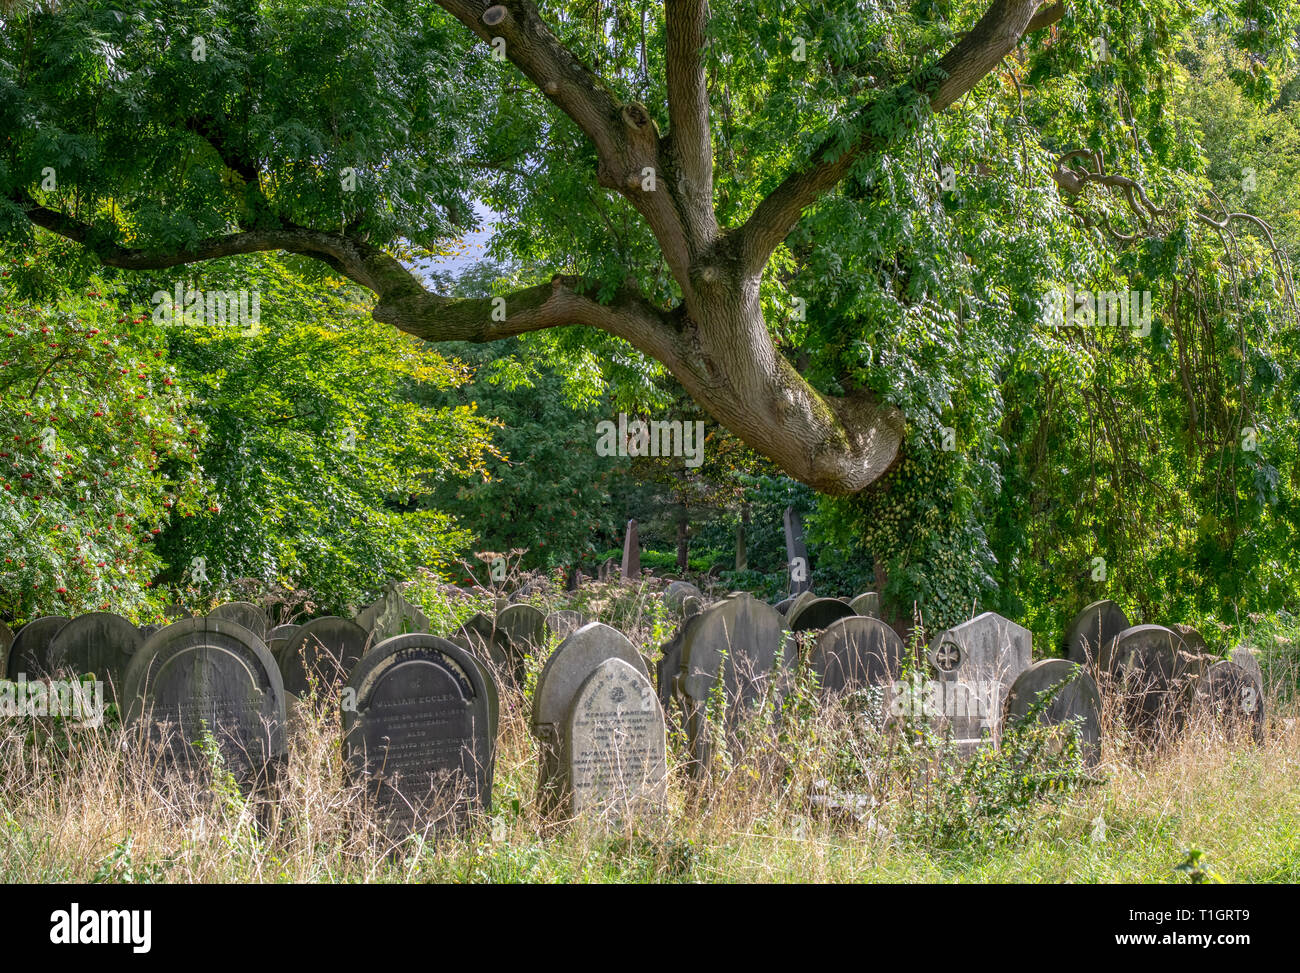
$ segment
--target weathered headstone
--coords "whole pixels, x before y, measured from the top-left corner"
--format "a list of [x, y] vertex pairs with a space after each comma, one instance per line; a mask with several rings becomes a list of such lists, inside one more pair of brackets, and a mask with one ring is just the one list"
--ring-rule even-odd
[[1174, 623], [1168, 627], [1177, 633], [1183, 642], [1185, 651], [1195, 656], [1208, 655], [1210, 651], [1204, 636], [1194, 626], [1178, 623]]
[[563, 766], [567, 800], [575, 817], [587, 815], [626, 820], [664, 805], [667, 797], [666, 732], [664, 715], [651, 683], [642, 669], [619, 658], [608, 658], [589, 674], [574, 697], [565, 725]]
[[267, 613], [259, 606], [247, 601], [236, 601], [219, 605], [209, 613], [209, 617], [233, 621], [257, 635], [259, 639], [265, 641], [270, 627]]
[[578, 611], [567, 609], [561, 609], [549, 613], [545, 619], [545, 629], [549, 637], [557, 637], [562, 640], [575, 631], [585, 625], [587, 621], [584, 615]]
[[1074, 726], [1079, 753], [1086, 767], [1093, 769], [1101, 760], [1101, 699], [1096, 683], [1082, 666], [1065, 659], [1045, 659], [1031, 665], [1018, 676], [1010, 688], [1006, 704], [1006, 715], [1009, 720], [1025, 720], [1042, 695], [1057, 686], [1061, 687], [1036, 715], [1037, 722], [1053, 726]]
[[1247, 735], [1258, 745], [1263, 745], [1265, 738], [1266, 714], [1265, 700], [1254, 676], [1245, 668], [1230, 660], [1223, 660], [1210, 667], [1197, 683], [1197, 703], [1205, 707], [1231, 741]]
[[146, 639], [139, 629], [125, 618], [107, 612], [97, 612], [76, 617], [61, 628], [49, 644], [48, 659], [52, 670], [77, 675], [93, 675], [106, 686], [107, 698], [115, 702], [123, 698], [126, 673], [130, 660]]
[[561, 762], [563, 725], [582, 684], [602, 663], [610, 659], [620, 659], [646, 675], [644, 662], [633, 645], [620, 631], [598, 622], [591, 622], [567, 637], [548, 658], [539, 674], [533, 696], [532, 731], [540, 742], [538, 794], [545, 809], [552, 809], [565, 791]]
[[490, 806], [496, 733], [490, 690], [478, 663], [460, 647], [428, 633], [413, 633], [391, 637], [365, 654], [348, 681], [356, 705], [344, 709], [345, 758], [351, 777], [363, 785], [378, 814], [390, 831], [417, 831], [432, 826], [440, 831], [463, 824], [474, 811]]
[[546, 615], [533, 605], [520, 603], [507, 606], [498, 613], [496, 620], [496, 631], [503, 633], [510, 646], [513, 659], [517, 669], [516, 678], [522, 678], [526, 658], [539, 652], [546, 644]]
[[735, 542], [735, 571], [743, 571], [747, 570], [747, 561], [746, 532], [744, 523], [738, 522], [736, 527]]
[[401, 634], [428, 632], [430, 623], [426, 615], [417, 607], [408, 602], [401, 593], [401, 589], [397, 582], [389, 582], [381, 597], [361, 611], [354, 619], [358, 625], [370, 634], [369, 644], [372, 648], [390, 637]]
[[784, 528], [787, 553], [787, 570], [790, 584], [789, 591], [796, 595], [810, 590], [812, 585], [811, 572], [806, 545], [804, 541], [802, 519], [796, 510], [791, 506], [784, 511]]
[[837, 598], [812, 598], [792, 607], [786, 618], [788, 627], [791, 631], [796, 632], [824, 629], [835, 621], [857, 615], [852, 607]]
[[850, 607], [859, 615], [876, 618], [880, 618], [879, 601], [879, 594], [873, 591], [860, 594], [850, 600]]
[[704, 611], [685, 615], [673, 637], [661, 647], [661, 656], [656, 665], [656, 685], [660, 701], [669, 719], [673, 718], [672, 714], [681, 707], [682, 701], [678, 693], [678, 677], [681, 669], [682, 647], [688, 629], [702, 618]]
[[619, 564], [617, 560], [613, 558], [608, 558], [598, 567], [597, 580], [601, 582], [607, 582], [612, 581], [615, 575], [619, 570]]
[[336, 616], [325, 616], [291, 628], [291, 632], [276, 639], [281, 643], [275, 656], [280, 668], [286, 692], [300, 699], [306, 697], [314, 687], [324, 700], [347, 681], [349, 675], [363, 655], [370, 634], [354, 621]]
[[682, 698], [694, 776], [706, 773], [713, 744], [709, 737], [708, 704], [715, 687], [720, 683], [726, 706], [725, 728], [729, 731], [738, 725], [746, 712], [771, 692], [774, 704], [781, 705], [786, 673], [798, 662], [793, 644], [785, 630], [785, 621], [772, 607], [743, 592], [728, 597], [691, 619], [683, 631], [681, 662], [676, 691]]
[[61, 628], [71, 620], [64, 616], [45, 616], [33, 620], [22, 626], [16, 634], [10, 649], [8, 661], [8, 678], [12, 680], [24, 673], [29, 680], [52, 675], [48, 651], [50, 644]]
[[513, 679], [515, 666], [509, 641], [505, 633], [498, 630], [495, 617], [478, 612], [466, 620], [448, 640], [469, 651], [486, 664], [499, 679]]
[[1264, 689], [1264, 679], [1262, 669], [1254, 651], [1244, 646], [1238, 646], [1229, 653], [1229, 659], [1239, 665], [1254, 678], [1261, 694]]
[[228, 770], [242, 783], [263, 780], [285, 753], [285, 697], [280, 672], [264, 643], [256, 634], [228, 619], [209, 616], [186, 619], [172, 624], [148, 639], [133, 655], [126, 672], [127, 723], [144, 726], [149, 743], [160, 748], [167, 764], [190, 769], [206, 767], [207, 760], [197, 742], [207, 734], [215, 742]]
[[1147, 743], [1155, 742], [1168, 734], [1180, 732], [1185, 722], [1191, 690], [1188, 667], [1189, 655], [1177, 633], [1166, 627], [1148, 624], [1133, 626], [1119, 633], [1101, 653], [1100, 666], [1104, 689], [1112, 689], [1120, 695], [1126, 722]]
[[634, 519], [630, 519], [627, 524], [621, 569], [621, 580], [626, 581], [639, 581], [641, 576], [640, 559], [640, 551], [638, 531], [638, 522]]
[[809, 665], [819, 676], [822, 696], [831, 697], [878, 686], [890, 686], [899, 679], [906, 656], [906, 647], [894, 630], [877, 618], [858, 615], [852, 615], [833, 622], [818, 636], [809, 653]]
[[669, 608], [680, 612], [684, 602], [689, 598], [703, 599], [703, 595], [699, 588], [690, 582], [674, 580], [665, 588], [664, 601]]
[[939, 634], [932, 641], [927, 654], [929, 662], [936, 672], [943, 695], [943, 718], [960, 754], [969, 755], [988, 738], [996, 739], [1000, 726], [1006, 694], [1015, 680], [1031, 662], [1032, 638], [1029, 630], [993, 612], [986, 612], [973, 619]]
[[1101, 600], [1090, 604], [1078, 613], [1067, 630], [1065, 638], [1066, 657], [1072, 662], [1094, 665], [1104, 650], [1120, 632], [1130, 627], [1130, 622], [1120, 607], [1112, 600]]

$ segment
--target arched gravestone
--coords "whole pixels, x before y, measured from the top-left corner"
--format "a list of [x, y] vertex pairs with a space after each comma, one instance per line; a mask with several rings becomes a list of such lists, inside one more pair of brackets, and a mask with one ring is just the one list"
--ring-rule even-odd
[[0, 677], [7, 677], [8, 671], [8, 662], [9, 652], [14, 640], [14, 634], [7, 624], [0, 620]]
[[265, 641], [270, 627], [268, 616], [262, 608], [250, 602], [244, 601], [236, 601], [220, 605], [209, 613], [209, 617], [233, 621], [257, 635], [259, 639]]
[[833, 622], [818, 636], [809, 653], [809, 665], [819, 676], [822, 696], [833, 696], [877, 686], [890, 686], [900, 678], [906, 651], [903, 641], [890, 627], [877, 618], [858, 615], [853, 615]]
[[793, 607], [790, 613], [786, 616], [788, 628], [794, 632], [824, 629], [837, 620], [857, 615], [851, 606], [836, 598], [813, 598]]
[[1254, 676], [1245, 668], [1230, 660], [1223, 660], [1211, 666], [1197, 682], [1196, 695], [1197, 704], [1205, 707], [1231, 741], [1247, 734], [1258, 746], [1265, 742], [1266, 711], [1265, 701]]
[[760, 702], [769, 689], [775, 690], [778, 700], [784, 688], [784, 677], [798, 661], [783, 618], [772, 607], [743, 592], [730, 596], [691, 619], [683, 631], [681, 661], [675, 690], [682, 698], [687, 733], [693, 761], [691, 771], [698, 776], [707, 770], [710, 752], [706, 709], [713, 689], [720, 681], [726, 702], [727, 730], [734, 728], [746, 709]]
[[610, 659], [620, 659], [648, 677], [643, 660], [631, 642], [615, 628], [593, 621], [568, 636], [548, 658], [538, 678], [533, 699], [532, 729], [540, 744], [538, 794], [545, 809], [550, 811], [562, 797], [566, 789], [562, 774], [561, 755], [563, 751], [562, 729], [577, 693], [585, 680], [604, 662]]
[[561, 609], [548, 614], [545, 619], [545, 628], [549, 637], [556, 637], [562, 640], [587, 623], [585, 616], [581, 613], [573, 610]]
[[806, 604], [817, 599], [817, 597], [810, 589], [793, 596], [780, 604], [786, 605], [785, 609], [781, 613], [787, 619], [792, 619], [797, 612]]
[[1262, 696], [1264, 686], [1263, 673], [1255, 653], [1250, 649], [1244, 646], [1238, 646], [1229, 653], [1229, 659], [1247, 671], [1254, 679]]
[[286, 623], [273, 627], [268, 633], [266, 641], [268, 648], [278, 662], [281, 652], [286, 644], [296, 636], [299, 625]]
[[1082, 666], [1065, 659], [1045, 659], [1031, 665], [1018, 676], [1010, 688], [1006, 703], [1006, 717], [1009, 721], [1024, 720], [1042, 695], [1060, 684], [1060, 689], [1035, 717], [1043, 725], [1059, 726], [1069, 724], [1075, 727], [1079, 752], [1086, 767], [1095, 768], [1101, 759], [1101, 699], [1096, 683]]
[[688, 630], [702, 619], [705, 611], [700, 611], [685, 617], [680, 624], [677, 631], [671, 639], [661, 647], [661, 656], [656, 665], [656, 684], [661, 704], [666, 714], [674, 713], [683, 703], [678, 693], [678, 677], [681, 668], [682, 648]]
[[11, 681], [23, 673], [29, 680], [53, 675], [48, 654], [50, 644], [59, 631], [70, 619], [64, 616], [46, 616], [30, 621], [19, 629], [10, 648], [8, 663], [8, 677]]
[[265, 780], [285, 753], [285, 698], [280, 672], [263, 641], [251, 631], [228, 619], [209, 616], [184, 619], [165, 628], [144, 642], [131, 659], [124, 682], [128, 724], [144, 727], [149, 744], [161, 748], [165, 764], [191, 770], [206, 767], [209, 761], [195, 744], [207, 733], [215, 740], [228, 770], [243, 783]]
[[429, 620], [423, 612], [404, 598], [397, 583], [390, 581], [381, 597], [362, 610], [354, 619], [358, 625], [369, 633], [371, 649], [390, 637], [401, 634], [429, 632]]
[[1181, 638], [1169, 628], [1149, 624], [1133, 626], [1121, 632], [1103, 650], [1100, 661], [1100, 670], [1109, 687], [1120, 695], [1126, 722], [1147, 743], [1153, 742], [1167, 732], [1178, 733], [1185, 723], [1190, 692], [1188, 656]]
[[1068, 627], [1065, 638], [1066, 656], [1070, 662], [1095, 665], [1101, 653], [1120, 632], [1130, 627], [1130, 622], [1121, 608], [1112, 600], [1100, 600], [1089, 605], [1079, 612]]
[[50, 643], [48, 651], [49, 663], [55, 671], [79, 675], [93, 675], [106, 685], [108, 698], [115, 702], [125, 698], [125, 676], [131, 659], [145, 641], [145, 637], [138, 628], [126, 619], [111, 613], [97, 612], [76, 617], [61, 628]]
[[294, 627], [293, 631], [277, 640], [281, 642], [276, 657], [284, 682], [285, 691], [299, 698], [306, 697], [314, 683], [321, 694], [328, 696], [337, 687], [343, 684], [363, 655], [369, 634], [352, 620], [334, 616], [325, 616]]
[[675, 580], [670, 583], [665, 590], [664, 597], [664, 602], [670, 609], [680, 612], [685, 602], [689, 598], [703, 599], [703, 594], [698, 587], [691, 583], [679, 580]]
[[499, 630], [493, 617], [480, 612], [475, 614], [465, 621], [448, 640], [471, 652], [494, 672], [498, 679], [514, 680], [515, 666], [512, 647], [504, 631]]
[[535, 654], [545, 647], [545, 614], [533, 605], [520, 603], [507, 606], [498, 613], [496, 620], [496, 630], [504, 634], [517, 668], [517, 676], [521, 679], [525, 668], [525, 661], [528, 656]]
[[1031, 664], [1032, 636], [1029, 630], [993, 612], [986, 612], [967, 622], [941, 633], [933, 639], [927, 653], [928, 661], [938, 675], [939, 687], [942, 691], [942, 720], [962, 756], [968, 756], [988, 738], [996, 738], [1000, 728], [1006, 694], [1017, 677]]
[[877, 592], [872, 591], [859, 594], [849, 602], [851, 608], [859, 615], [876, 618], [880, 618], [879, 609], [880, 600]]
[[1182, 640], [1186, 651], [1195, 656], [1210, 654], [1210, 650], [1204, 637], [1194, 626], [1177, 623], [1167, 626], [1177, 633]]
[[473, 811], [490, 806], [496, 733], [493, 693], [478, 662], [463, 649], [442, 638], [423, 633], [412, 633], [387, 639], [364, 656], [347, 683], [356, 703], [343, 711], [346, 765], [353, 780], [361, 783], [381, 818], [392, 828], [414, 830], [433, 825], [440, 829], [463, 823]]
[[667, 802], [666, 731], [664, 715], [652, 686], [643, 669], [620, 658], [607, 658], [588, 674], [573, 697], [564, 725], [563, 777], [564, 801], [575, 816], [589, 815], [626, 821]]

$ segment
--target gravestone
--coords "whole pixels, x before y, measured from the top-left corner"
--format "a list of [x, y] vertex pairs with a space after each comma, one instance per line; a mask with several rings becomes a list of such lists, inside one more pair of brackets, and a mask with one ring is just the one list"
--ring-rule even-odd
[[76, 675], [93, 675], [105, 685], [108, 699], [116, 703], [124, 698], [125, 676], [130, 661], [146, 638], [135, 625], [120, 616], [103, 611], [76, 617], [61, 628], [49, 644], [48, 659], [53, 670]]
[[208, 760], [196, 744], [207, 732], [216, 743], [227, 768], [241, 783], [264, 782], [285, 754], [285, 698], [280, 672], [264, 643], [256, 634], [228, 619], [209, 616], [185, 619], [168, 626], [145, 641], [133, 655], [126, 671], [124, 696], [127, 701], [127, 723], [142, 728], [150, 745], [160, 748], [166, 765], [192, 770], [207, 767]]
[[736, 528], [735, 543], [736, 549], [734, 565], [736, 571], [743, 571], [747, 570], [747, 560], [746, 537], [745, 527], [743, 523], [738, 522]]
[[1242, 666], [1230, 660], [1223, 660], [1210, 667], [1197, 683], [1197, 704], [1205, 707], [1230, 741], [1249, 736], [1258, 746], [1265, 742], [1266, 713], [1265, 700], [1254, 675]]
[[809, 653], [809, 665], [819, 676], [821, 694], [826, 698], [879, 686], [890, 687], [900, 678], [907, 651], [902, 640], [888, 625], [876, 618], [859, 615], [853, 615], [832, 622], [817, 638]]
[[625, 821], [664, 805], [667, 798], [666, 743], [665, 718], [653, 687], [641, 668], [618, 658], [607, 658], [586, 677], [573, 700], [565, 725], [563, 768], [566, 800], [574, 816], [590, 815]]
[[1238, 646], [1230, 652], [1229, 659], [1239, 665], [1254, 678], [1261, 694], [1263, 693], [1264, 683], [1262, 670], [1254, 651], [1244, 646]]
[[268, 615], [261, 607], [246, 601], [236, 601], [220, 605], [209, 612], [209, 617], [233, 621], [257, 635], [259, 639], [265, 641], [270, 627]]
[[561, 758], [563, 751], [562, 733], [565, 721], [581, 686], [604, 661], [619, 659], [635, 668], [648, 678], [644, 662], [631, 642], [615, 628], [593, 621], [568, 636], [549, 656], [538, 677], [533, 698], [532, 729], [540, 744], [538, 793], [544, 808], [550, 811], [565, 794]]
[[300, 626], [291, 622], [273, 627], [268, 633], [266, 641], [268, 648], [278, 661], [282, 649], [287, 642], [295, 637], [297, 631]]
[[1146, 743], [1156, 742], [1166, 735], [1179, 732], [1185, 723], [1191, 688], [1188, 667], [1189, 656], [1179, 635], [1167, 627], [1149, 624], [1133, 626], [1121, 632], [1103, 649], [1100, 660], [1103, 689], [1117, 692], [1121, 700], [1126, 723]]
[[1104, 650], [1120, 632], [1130, 627], [1130, 622], [1120, 607], [1112, 600], [1101, 600], [1090, 604], [1078, 613], [1067, 629], [1065, 640], [1066, 658], [1072, 662], [1094, 665]]
[[1210, 651], [1204, 636], [1193, 626], [1179, 623], [1174, 623], [1168, 627], [1177, 633], [1182, 640], [1186, 651], [1194, 656], [1209, 655]]
[[661, 656], [656, 665], [656, 684], [660, 701], [668, 719], [682, 706], [682, 701], [678, 694], [678, 676], [681, 668], [682, 646], [688, 629], [702, 617], [703, 610], [683, 617], [677, 631], [671, 639], [661, 647]]
[[811, 572], [803, 531], [802, 519], [792, 506], [788, 506], [784, 513], [784, 528], [787, 553], [787, 571], [790, 583], [789, 589], [792, 595], [797, 595], [810, 590], [812, 585]]
[[1009, 691], [1006, 704], [1007, 720], [1025, 720], [1041, 695], [1059, 685], [1060, 689], [1036, 715], [1037, 723], [1053, 726], [1071, 725], [1075, 727], [1078, 749], [1085, 766], [1091, 769], [1097, 766], [1101, 758], [1101, 699], [1096, 683], [1083, 666], [1065, 659], [1045, 659], [1030, 665], [1016, 678]]
[[361, 611], [354, 619], [358, 625], [369, 633], [372, 648], [388, 638], [402, 634], [428, 632], [430, 623], [426, 615], [402, 596], [400, 586], [395, 582], [389, 582], [380, 598]]
[[639, 581], [641, 576], [638, 525], [636, 519], [630, 519], [627, 524], [621, 569], [621, 580], [626, 581]]
[[499, 679], [513, 679], [515, 667], [510, 643], [505, 633], [498, 630], [495, 617], [478, 612], [466, 620], [448, 640], [469, 651], [486, 664]]
[[835, 621], [857, 615], [852, 607], [839, 599], [831, 598], [811, 598], [793, 606], [786, 616], [788, 628], [794, 632], [824, 629]]
[[850, 601], [850, 607], [859, 615], [876, 618], [880, 618], [879, 603], [879, 594], [873, 591], [859, 594]]
[[19, 629], [10, 648], [8, 662], [8, 678], [12, 680], [24, 673], [29, 680], [53, 675], [47, 650], [61, 628], [71, 620], [64, 616], [45, 616], [31, 621]]
[[473, 812], [490, 807], [496, 735], [496, 716], [483, 669], [471, 655], [449, 641], [424, 633], [409, 633], [385, 640], [362, 657], [347, 683], [356, 704], [343, 713], [345, 762], [352, 780], [360, 783], [389, 833], [434, 828], [441, 831], [464, 824]]
[[597, 580], [601, 582], [607, 582], [611, 581], [620, 568], [617, 560], [613, 558], [608, 558], [598, 567]]
[[148, 638], [166, 626], [160, 623], [146, 623], [138, 626], [138, 630], [143, 640]]
[[8, 671], [8, 659], [10, 650], [14, 640], [14, 634], [7, 624], [0, 620], [0, 677], [7, 677]]
[[314, 686], [322, 700], [330, 697], [336, 689], [345, 683], [352, 670], [363, 656], [369, 635], [356, 621], [335, 616], [323, 616], [299, 626], [288, 626], [292, 630], [276, 639], [280, 644], [275, 655], [282, 675], [285, 691], [300, 699], [306, 697]]
[[671, 582], [665, 590], [664, 601], [669, 608], [680, 612], [687, 598], [703, 599], [703, 595], [699, 588], [690, 582], [676, 580]]
[[545, 619], [545, 629], [549, 636], [558, 638], [562, 640], [587, 623], [584, 614], [574, 610], [562, 609], [549, 613]]
[[993, 612], [986, 612], [973, 619], [937, 635], [931, 643], [926, 657], [938, 675], [938, 689], [942, 690], [942, 720], [962, 756], [968, 756], [991, 737], [995, 741], [1000, 728], [1006, 694], [1015, 680], [1031, 663], [1032, 637], [1029, 630]]
[[676, 693], [681, 695], [692, 761], [691, 773], [698, 777], [707, 772], [712, 747], [707, 718], [707, 705], [715, 686], [720, 684], [726, 704], [726, 731], [737, 727], [745, 712], [770, 694], [779, 707], [785, 687], [785, 676], [797, 663], [797, 653], [785, 630], [785, 620], [770, 606], [743, 592], [732, 595], [689, 620], [684, 629]]
[[527, 656], [536, 654], [546, 645], [546, 615], [532, 604], [512, 604], [499, 611], [496, 620], [496, 631], [503, 633], [509, 645], [518, 670], [517, 677], [522, 679]]

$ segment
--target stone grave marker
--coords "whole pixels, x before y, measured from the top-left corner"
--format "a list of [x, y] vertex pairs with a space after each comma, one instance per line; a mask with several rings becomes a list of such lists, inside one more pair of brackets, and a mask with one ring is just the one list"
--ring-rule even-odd
[[53, 675], [47, 650], [59, 630], [71, 620], [64, 616], [45, 616], [30, 621], [19, 629], [10, 648], [8, 662], [8, 678], [12, 680], [24, 673], [29, 680]]
[[1179, 732], [1185, 723], [1191, 688], [1188, 667], [1189, 656], [1179, 635], [1169, 628], [1150, 624], [1133, 626], [1119, 633], [1103, 651], [1100, 659], [1103, 687], [1116, 691], [1121, 697], [1126, 723], [1147, 743], [1155, 742], [1165, 734]]
[[615, 628], [593, 621], [572, 633], [551, 653], [538, 676], [533, 698], [532, 729], [540, 744], [538, 794], [546, 810], [553, 809], [566, 792], [562, 763], [564, 723], [582, 684], [604, 661], [617, 658], [637, 669], [648, 678], [644, 662], [631, 642]]
[[354, 621], [336, 616], [324, 616], [292, 628], [292, 632], [277, 639], [282, 643], [275, 654], [283, 679], [285, 691], [300, 699], [309, 695], [313, 682], [323, 701], [346, 682], [352, 670], [363, 656], [369, 633]]
[[1262, 670], [1254, 651], [1244, 646], [1238, 646], [1229, 653], [1229, 659], [1247, 671], [1255, 680], [1261, 694], [1263, 693], [1264, 683]]
[[674, 714], [682, 705], [682, 700], [678, 694], [678, 677], [681, 669], [682, 647], [687, 631], [703, 617], [703, 610], [683, 617], [677, 631], [671, 639], [661, 647], [661, 656], [656, 665], [656, 684], [661, 704], [666, 714]]
[[252, 632], [265, 642], [270, 626], [267, 614], [261, 607], [246, 601], [236, 601], [220, 605], [209, 612], [208, 616], [233, 621]]
[[268, 633], [266, 641], [269, 650], [278, 661], [281, 653], [286, 643], [295, 637], [299, 624], [287, 623], [273, 627]]
[[1209, 655], [1210, 650], [1204, 637], [1194, 626], [1178, 623], [1174, 623], [1168, 627], [1177, 633], [1182, 640], [1185, 651], [1194, 656]]
[[937, 673], [942, 695], [943, 720], [961, 756], [967, 756], [988, 739], [996, 740], [1000, 728], [1006, 694], [1015, 680], [1031, 662], [1032, 638], [1029, 630], [993, 612], [986, 612], [973, 619], [937, 635], [931, 643], [927, 655], [930, 664]]
[[735, 540], [735, 571], [741, 571], [747, 570], [746, 530], [743, 522], [738, 522], [736, 527]]
[[639, 581], [641, 576], [640, 559], [640, 551], [638, 529], [638, 522], [634, 519], [630, 519], [627, 524], [621, 569], [621, 580], [626, 581]]
[[835, 598], [811, 598], [792, 606], [786, 617], [788, 628], [794, 632], [824, 629], [835, 621], [857, 614], [847, 603]]
[[563, 762], [567, 801], [574, 816], [595, 816], [625, 821], [664, 805], [667, 798], [666, 731], [664, 715], [652, 685], [642, 669], [620, 658], [607, 658], [585, 679], [572, 702], [565, 725]]
[[1052, 726], [1073, 725], [1076, 729], [1079, 752], [1086, 767], [1095, 768], [1101, 760], [1101, 698], [1095, 681], [1081, 665], [1066, 659], [1046, 659], [1032, 664], [1019, 675], [1010, 688], [1006, 704], [1006, 715], [1009, 720], [1024, 720], [1042, 695], [1058, 685], [1062, 687], [1036, 716], [1038, 723]]
[[216, 743], [228, 769], [242, 784], [265, 781], [285, 754], [285, 698], [280, 672], [263, 641], [255, 633], [228, 619], [209, 616], [186, 619], [172, 624], [146, 640], [132, 656], [124, 679], [128, 724], [142, 727], [150, 744], [161, 748], [166, 764], [190, 770], [206, 767], [207, 759], [195, 744], [207, 732]]
[[788, 506], [784, 513], [784, 527], [787, 555], [787, 570], [790, 583], [790, 591], [793, 596], [811, 590], [812, 585], [811, 570], [803, 534], [802, 518], [792, 506]]
[[498, 612], [496, 619], [496, 630], [504, 635], [510, 647], [512, 658], [516, 667], [516, 678], [522, 680], [526, 658], [539, 652], [546, 646], [546, 614], [531, 604], [520, 603], [510, 605]]
[[430, 624], [426, 615], [417, 607], [411, 604], [402, 596], [400, 586], [395, 582], [389, 582], [380, 598], [361, 611], [355, 618], [356, 623], [370, 634], [370, 647], [376, 646], [381, 642], [395, 635], [428, 632]]
[[685, 601], [689, 598], [703, 599], [703, 595], [699, 588], [690, 582], [674, 580], [666, 587], [664, 595], [664, 602], [671, 609], [680, 612]]
[[77, 617], [61, 627], [48, 647], [48, 660], [53, 670], [76, 675], [93, 675], [105, 685], [108, 700], [117, 702], [123, 698], [126, 672], [131, 659], [145, 641], [145, 637], [137, 627], [121, 616], [105, 612], [97, 612]]
[[1095, 665], [1101, 654], [1120, 632], [1130, 627], [1130, 622], [1120, 607], [1112, 600], [1100, 600], [1090, 604], [1078, 613], [1067, 629], [1065, 640], [1066, 657], [1072, 662]]
[[819, 634], [810, 651], [808, 663], [819, 676], [822, 696], [831, 697], [878, 686], [891, 687], [900, 678], [907, 651], [900, 637], [884, 621], [868, 616], [852, 615], [834, 621]]
[[853, 598], [849, 603], [853, 610], [859, 615], [876, 618], [880, 618], [879, 601], [879, 594], [873, 591], [860, 594]]
[[1247, 735], [1258, 745], [1265, 743], [1266, 709], [1264, 697], [1255, 678], [1247, 669], [1230, 660], [1222, 660], [1211, 666], [1197, 683], [1197, 703], [1205, 707], [1230, 741]]
[[692, 761], [691, 773], [700, 777], [707, 771], [712, 744], [709, 738], [707, 707], [714, 686], [720, 683], [726, 703], [726, 730], [738, 725], [745, 711], [760, 702], [770, 691], [779, 706], [785, 687], [785, 677], [797, 663], [797, 654], [786, 631], [785, 621], [772, 607], [743, 592], [731, 595], [692, 618], [684, 629], [676, 691], [682, 698]]
[[498, 630], [495, 617], [478, 611], [465, 621], [448, 640], [471, 652], [494, 672], [496, 678], [513, 679], [515, 668], [510, 644], [504, 632]]
[[584, 615], [578, 611], [567, 609], [561, 609], [549, 613], [545, 619], [545, 629], [549, 636], [557, 637], [562, 640], [575, 631], [585, 625], [587, 621]]
[[485, 681], [485, 671], [468, 652], [446, 640], [426, 633], [410, 633], [385, 640], [360, 659], [347, 684], [356, 705], [344, 708], [345, 759], [351, 778], [364, 786], [367, 795], [389, 831], [445, 830], [463, 825], [475, 810], [490, 808], [497, 727], [492, 688]]
[[609, 558], [601, 564], [597, 570], [597, 580], [601, 582], [608, 582], [612, 580], [619, 569], [619, 564], [617, 560], [613, 558]]

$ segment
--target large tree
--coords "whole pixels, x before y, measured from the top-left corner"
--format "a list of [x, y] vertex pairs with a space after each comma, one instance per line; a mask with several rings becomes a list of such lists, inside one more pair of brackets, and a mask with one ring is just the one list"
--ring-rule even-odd
[[[151, 272], [230, 255], [279, 250], [315, 257], [375, 293], [374, 318], [431, 341], [489, 341], [572, 324], [613, 336], [663, 364], [710, 415], [799, 480], [831, 494], [858, 492], [894, 465], [904, 441], [905, 414], [849, 369], [809, 367], [808, 352], [787, 340], [800, 263], [826, 240], [788, 249], [785, 242], [807, 214], [840, 191], [864, 191], [865, 175], [968, 93], [1015, 56], [1008, 97], [1023, 97], [1022, 76], [1040, 82], [1087, 73], [1113, 49], [1129, 127], [1158, 124], [1165, 74], [1184, 26], [1212, 16], [1234, 33], [1246, 57], [1241, 84], [1266, 94], [1272, 61], [1288, 52], [1291, 3], [1161, 0], [1112, 8], [1079, 0], [942, 0], [831, 2], [808, 10], [793, 2], [592, 0], [574, 4], [448, 0], [438, 3], [245, 2], [145, 3], [126, 11], [111, 3], [15, 4], [0, 28], [0, 228], [19, 235], [35, 226], [86, 246], [106, 266]], [[587, 244], [567, 248], [512, 228], [503, 238], [531, 266], [567, 255], [542, 278], [491, 299], [456, 299], [432, 292], [411, 268], [409, 246], [433, 247], [471, 223], [470, 205], [490, 172], [501, 176], [490, 194], [524, 221], [543, 204]], [[1073, 196], [1089, 180], [1067, 165], [1059, 182]], [[1112, 180], [1097, 155], [1090, 179]], [[833, 335], [840, 347], [863, 337]]]

